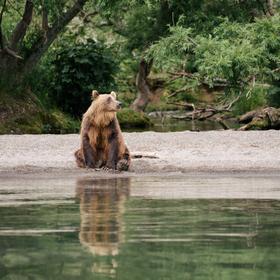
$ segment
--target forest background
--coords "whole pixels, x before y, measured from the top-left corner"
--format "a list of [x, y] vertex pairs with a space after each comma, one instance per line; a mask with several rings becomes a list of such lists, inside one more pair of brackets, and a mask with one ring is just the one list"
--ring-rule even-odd
[[150, 121], [144, 112], [175, 110], [192, 110], [198, 110], [202, 119], [212, 116], [213, 111], [220, 113], [219, 118], [226, 116], [237, 117], [251, 110], [271, 106], [280, 108], [280, 18], [279, 13], [280, 1], [273, 0], [121, 0], [0, 0], [0, 133], [59, 133], [78, 132], [81, 116], [90, 103], [90, 92], [95, 89], [103, 93], [113, 90], [118, 92], [125, 108], [118, 114], [122, 127], [130, 126], [134, 127], [149, 125]]

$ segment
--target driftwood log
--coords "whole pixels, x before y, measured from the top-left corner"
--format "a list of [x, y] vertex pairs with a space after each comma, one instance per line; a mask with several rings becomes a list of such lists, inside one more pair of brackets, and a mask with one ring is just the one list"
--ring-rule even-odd
[[182, 107], [186, 110], [190, 110], [193, 112], [188, 112], [182, 116], [174, 116], [174, 118], [190, 120], [195, 120], [193, 119], [200, 120], [213, 119], [217, 121], [221, 124], [224, 129], [228, 129], [228, 127], [225, 122], [221, 119], [223, 119], [226, 113], [230, 113], [231, 112], [231, 108], [239, 99], [241, 95], [240, 93], [239, 95], [228, 104], [225, 104], [221, 106], [217, 107], [212, 107], [208, 105], [207, 107], [199, 108], [201, 107], [196, 107], [194, 104], [185, 102], [184, 103], [172, 102], [167, 102], [167, 104], [170, 104]]
[[240, 130], [257, 130], [276, 129], [280, 129], [280, 108], [269, 107], [261, 109], [252, 111], [251, 111], [243, 115], [239, 118], [239, 123], [246, 124], [238, 129]]
[[172, 104], [178, 106], [184, 107], [186, 111], [187, 110], [192, 110], [189, 112], [187, 112], [179, 116], [172, 116], [172, 118], [177, 119], [181, 119], [192, 120], [196, 119], [197, 120], [205, 120], [213, 117], [218, 114], [228, 112], [230, 112], [230, 110], [226, 108], [216, 108], [208, 106], [204, 108], [195, 107], [195, 105], [194, 104], [186, 103], [181, 103], [167, 102], [167, 104]]

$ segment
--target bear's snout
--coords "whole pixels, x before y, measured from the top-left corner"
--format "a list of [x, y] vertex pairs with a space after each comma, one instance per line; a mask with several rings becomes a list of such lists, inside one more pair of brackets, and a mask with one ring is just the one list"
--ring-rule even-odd
[[117, 104], [117, 108], [120, 109], [122, 105], [122, 102], [118, 102]]

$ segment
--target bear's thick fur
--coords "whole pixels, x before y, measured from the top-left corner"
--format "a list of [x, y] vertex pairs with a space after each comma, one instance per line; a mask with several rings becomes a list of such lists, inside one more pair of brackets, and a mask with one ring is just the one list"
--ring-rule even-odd
[[76, 162], [79, 167], [96, 168], [107, 168], [121, 171], [124, 170], [128, 170], [131, 161], [129, 150], [125, 144], [119, 124], [116, 115], [116, 113], [120, 108], [121, 103], [117, 101], [115, 92], [111, 92], [111, 94], [99, 94], [95, 89], [92, 93], [92, 103], [86, 112], [83, 116], [80, 135], [81, 135], [81, 148], [75, 152]]

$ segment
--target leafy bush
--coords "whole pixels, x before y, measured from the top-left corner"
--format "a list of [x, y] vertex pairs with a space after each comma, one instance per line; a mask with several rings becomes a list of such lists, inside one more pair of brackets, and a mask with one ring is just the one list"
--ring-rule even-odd
[[[222, 84], [226, 91], [244, 94], [243, 102], [248, 103], [248, 107], [253, 107], [258, 104], [264, 104], [264, 92], [267, 92], [267, 86], [276, 83], [280, 80], [280, 50], [280, 41], [279, 37], [280, 27], [280, 15], [269, 18], [264, 18], [256, 20], [255, 22], [243, 24], [235, 22], [230, 22], [226, 19], [211, 32], [211, 34], [206, 35], [196, 34], [194, 30], [178, 25], [170, 27], [170, 32], [169, 36], [162, 38], [151, 46], [147, 55], [148, 59], [153, 59], [155, 66], [162, 70], [175, 72], [185, 71], [189, 73], [188, 79], [207, 84], [211, 87]], [[277, 100], [279, 92], [273, 89], [273, 100]], [[248, 93], [255, 92], [254, 96], [247, 98]], [[191, 60], [192, 64], [192, 69], [188, 69], [188, 65]]]
[[271, 106], [278, 108], [280, 108], [280, 89], [279, 80], [278, 83], [276, 83], [269, 89], [268, 94], [268, 104]]
[[41, 133], [56, 134], [71, 133], [75, 133], [79, 132], [80, 126], [80, 122], [76, 120], [74, 120], [69, 116], [57, 110], [53, 110], [45, 113], [43, 117], [43, 128]]
[[233, 109], [234, 114], [239, 115], [241, 115], [249, 111], [254, 110], [258, 108], [266, 106], [267, 104], [265, 91], [263, 89], [259, 88], [255, 88], [250, 94], [246, 96], [245, 94], [241, 95], [239, 100], [234, 104]]
[[116, 72], [116, 65], [112, 55], [107, 48], [91, 39], [89, 39], [84, 42], [60, 46], [57, 50], [54, 51], [54, 58], [51, 63], [53, 79], [53, 89], [50, 95], [56, 105], [65, 112], [69, 113], [73, 116], [80, 117], [90, 104], [91, 95], [91, 91], [95, 89], [101, 92], [107, 92], [114, 89], [115, 85], [113, 74]]
[[147, 127], [152, 125], [152, 121], [144, 113], [140, 113], [128, 108], [125, 108], [123, 109], [117, 113], [117, 116], [121, 127], [124, 128], [132, 128], [130, 127], [138, 128], [142, 128]]

